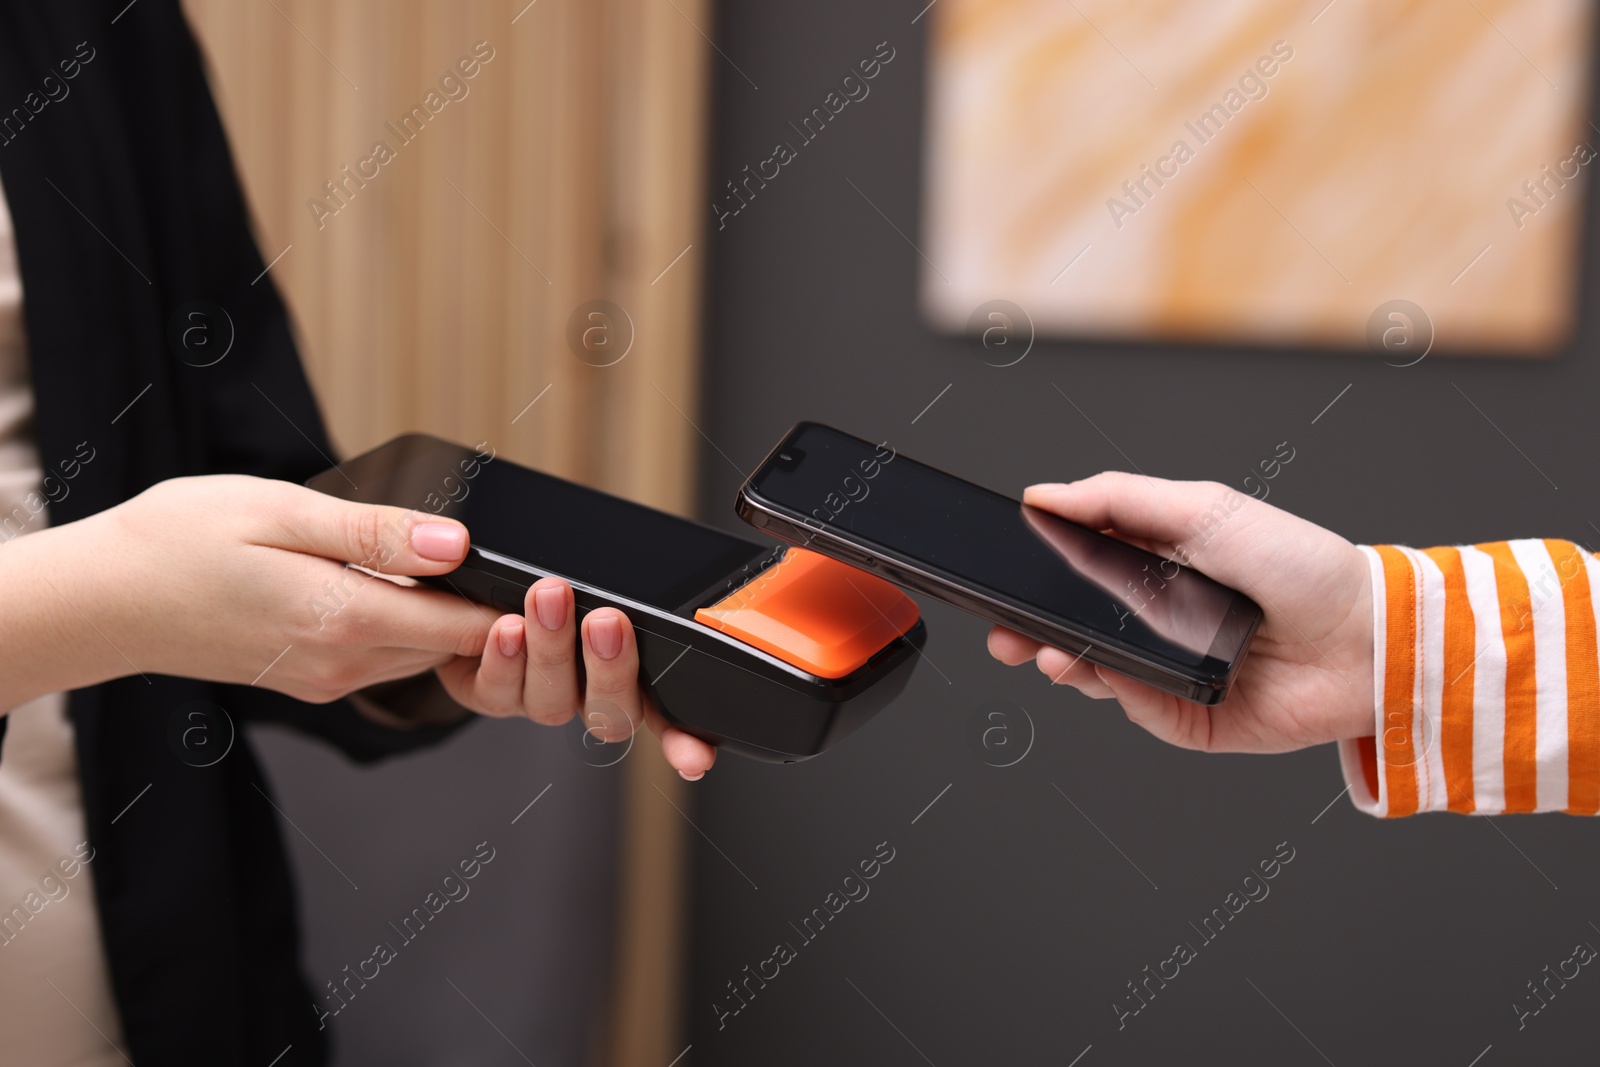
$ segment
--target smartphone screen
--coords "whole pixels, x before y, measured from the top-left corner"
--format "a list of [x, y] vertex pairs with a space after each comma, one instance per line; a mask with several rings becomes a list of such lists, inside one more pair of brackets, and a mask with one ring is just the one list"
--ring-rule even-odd
[[814, 424], [800, 424], [752, 478], [748, 489], [791, 519], [817, 531], [828, 530], [892, 562], [895, 557], [963, 589], [975, 590], [1074, 632], [1210, 675], [1239, 654], [1257, 610], [1244, 596], [1195, 571], [1111, 537], [1067, 521], [840, 431]]
[[719, 580], [770, 553], [768, 547], [503, 460], [487, 445], [471, 449], [422, 435], [408, 435], [320, 475], [310, 484], [320, 491], [359, 502], [392, 505], [455, 518], [467, 525], [472, 545], [669, 612], [695, 606], [688, 602]]

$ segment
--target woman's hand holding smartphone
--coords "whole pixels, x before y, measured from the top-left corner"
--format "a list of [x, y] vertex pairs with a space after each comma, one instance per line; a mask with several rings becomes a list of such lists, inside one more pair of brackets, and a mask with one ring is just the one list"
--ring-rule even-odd
[[[1025, 491], [1024, 502], [1095, 530], [1104, 530], [1251, 594], [1264, 608], [1264, 620], [1227, 698], [1213, 708], [1195, 704], [1116, 673], [1097, 669], [1073, 655], [997, 626], [988, 637], [991, 655], [1012, 666], [1032, 660], [1054, 682], [1073, 686], [1094, 699], [1116, 698], [1130, 719], [1169, 744], [1209, 752], [1280, 752], [1374, 733], [1373, 621], [1369, 565], [1353, 544], [1332, 532], [1220, 484], [1172, 481], [1113, 471], [1067, 485], [1036, 485]], [[1195, 531], [1209, 528], [1203, 518], [1225, 502], [1228, 518], [1212, 527], [1204, 544], [1194, 543]]]
[[828, 426], [803, 422], [790, 430], [739, 491], [738, 512], [752, 524], [956, 605], [998, 624], [989, 637], [990, 653], [1009, 665], [1034, 660], [1047, 677], [1097, 698], [1116, 698], [1132, 720], [1169, 743], [1203, 751], [1276, 752], [1375, 733], [1372, 592], [1367, 560], [1356, 546], [1331, 532], [1217, 483], [1180, 482], [1109, 472], [1068, 485], [1034, 485], [1019, 502]]
[[[495, 716], [522, 715], [548, 725], [562, 724], [581, 709], [571, 589], [559, 579], [546, 579], [529, 591], [524, 616], [493, 614], [452, 594], [367, 576], [346, 561], [392, 578], [448, 574], [468, 552], [468, 530], [457, 522], [399, 508], [349, 503], [290, 483], [227, 475], [166, 480], [120, 505], [86, 519], [14, 539], [0, 546], [0, 712], [39, 696], [142, 672], [263, 686], [311, 702], [327, 702], [380, 683], [434, 671], [453, 698], [468, 710]], [[659, 732], [668, 761], [691, 780], [711, 767], [715, 749], [662, 723], [637, 688], [638, 664], [631, 625], [619, 611], [594, 611], [583, 622], [589, 727], [608, 740], [621, 739], [643, 720]]]
[[1262, 610], [1250, 598], [1199, 571], [896, 453], [887, 442], [877, 445], [818, 423], [795, 425], [740, 489], [737, 508], [744, 519], [782, 538], [867, 569], [908, 588], [923, 592], [1046, 644], [1081, 654], [1085, 659], [1199, 704], [1216, 704], [1224, 698], [1247, 653]]

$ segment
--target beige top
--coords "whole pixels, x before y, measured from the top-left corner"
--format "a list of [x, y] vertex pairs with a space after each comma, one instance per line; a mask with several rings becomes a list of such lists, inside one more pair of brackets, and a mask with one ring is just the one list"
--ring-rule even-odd
[[[51, 694], [11, 710], [0, 753], [0, 1067], [109, 1067], [127, 1062], [94, 900], [92, 854], [88, 848], [73, 736], [64, 694]], [[6, 566], [5, 543], [43, 528], [48, 520], [40, 459], [33, 435], [33, 407], [22, 318], [22, 292], [10, 215], [0, 188], [0, 566]]]

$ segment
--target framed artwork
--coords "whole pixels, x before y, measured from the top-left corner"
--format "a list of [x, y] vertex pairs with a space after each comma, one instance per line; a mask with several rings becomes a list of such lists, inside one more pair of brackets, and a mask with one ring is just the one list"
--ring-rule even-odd
[[1574, 334], [1586, 187], [1600, 135], [1588, 118], [1593, 0], [1141, 0], [942, 0], [931, 10], [930, 107], [921, 291], [925, 313], [944, 329], [975, 329], [974, 311], [999, 298], [1021, 307], [1041, 335], [1364, 349], [1375, 331], [1421, 318], [1440, 352], [1542, 355], [1560, 350]]

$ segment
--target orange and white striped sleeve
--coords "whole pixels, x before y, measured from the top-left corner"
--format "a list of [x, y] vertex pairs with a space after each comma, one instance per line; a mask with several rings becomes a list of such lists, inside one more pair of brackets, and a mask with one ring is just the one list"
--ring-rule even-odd
[[1597, 593], [1600, 589], [1600, 559], [1570, 541], [1529, 539], [1420, 550], [1394, 546], [1361, 546], [1370, 563], [1373, 591], [1376, 736], [1339, 742], [1341, 766], [1357, 808], [1377, 816], [1402, 816], [1424, 811], [1488, 814], [1549, 811], [1592, 815], [1600, 811], [1600, 653], [1597, 649]]

